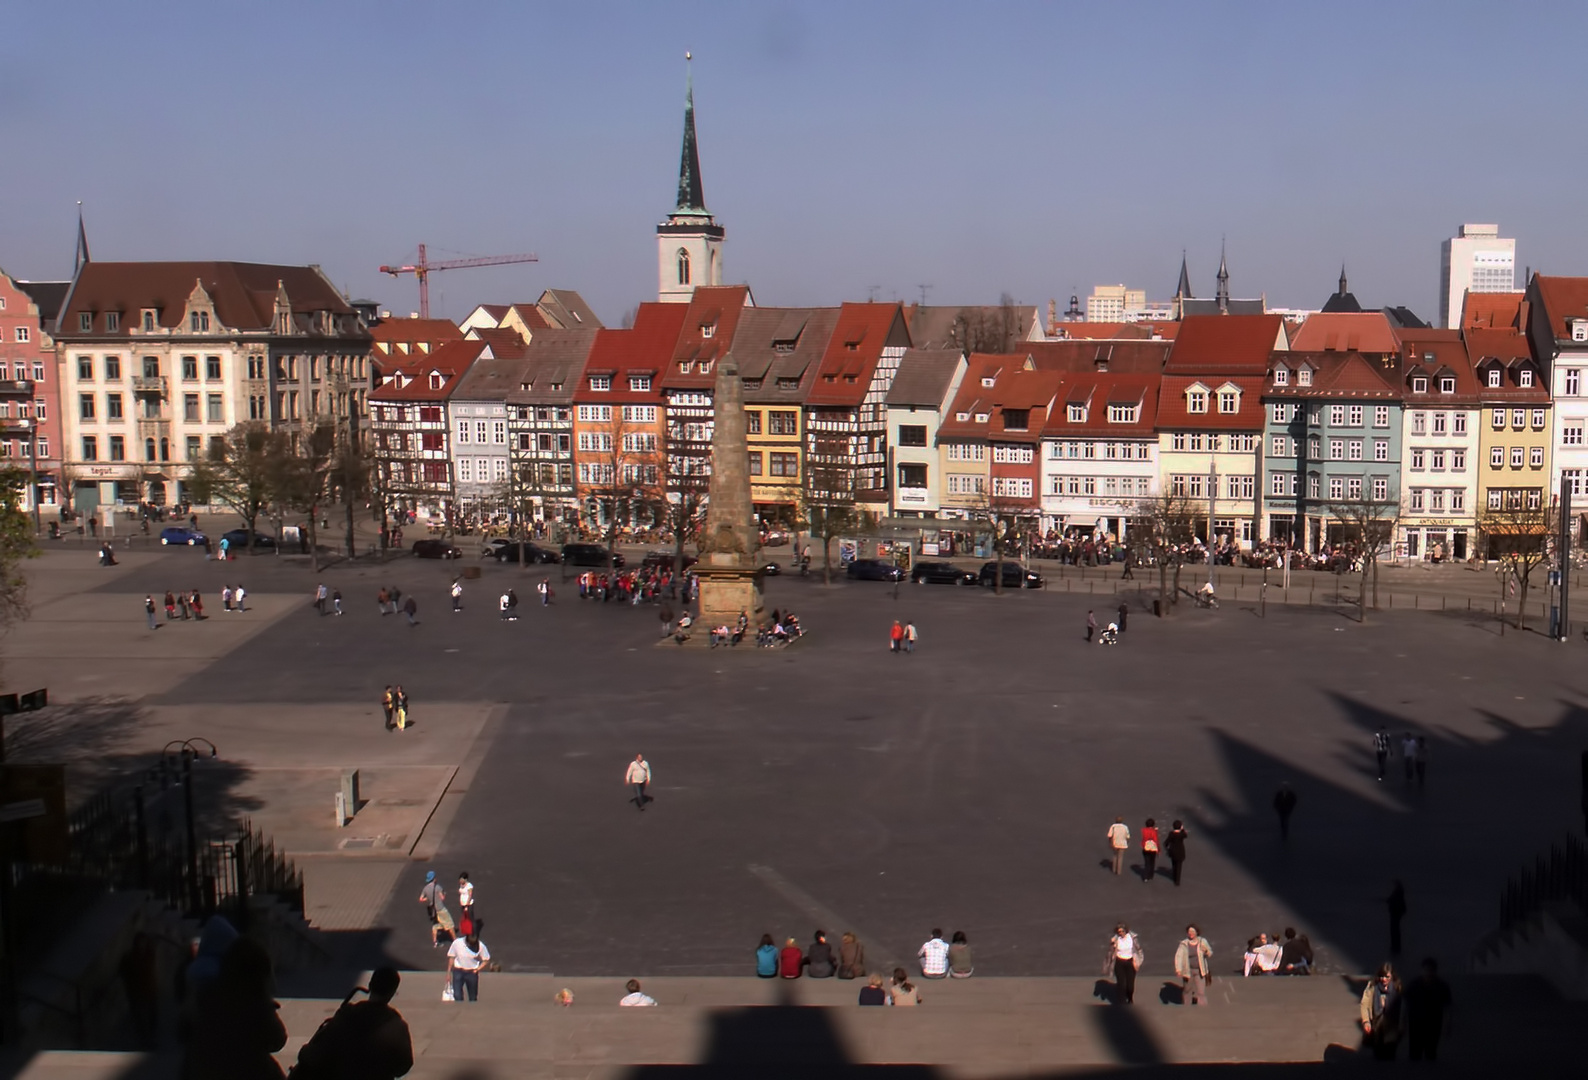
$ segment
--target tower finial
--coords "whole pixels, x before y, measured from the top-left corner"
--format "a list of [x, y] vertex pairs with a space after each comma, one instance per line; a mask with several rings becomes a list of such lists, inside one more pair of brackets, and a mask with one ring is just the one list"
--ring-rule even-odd
[[1342, 261], [1342, 266], [1338, 286], [1338, 294], [1343, 297], [1349, 292], [1345, 265]]
[[[704, 199], [700, 169], [694, 110], [692, 80], [692, 67], [686, 67], [686, 91], [685, 118], [678, 187], [676, 213], [708, 214]], [[692, 61], [692, 52], [686, 52], [686, 66]]]
[[1221, 236], [1221, 258], [1217, 278], [1217, 298], [1220, 314], [1228, 314], [1229, 292], [1228, 284], [1229, 278], [1225, 254], [1225, 243]]
[[78, 218], [77, 242], [74, 258], [73, 280], [75, 280], [82, 267], [90, 261], [89, 248], [83, 214], [83, 201], [77, 200]]

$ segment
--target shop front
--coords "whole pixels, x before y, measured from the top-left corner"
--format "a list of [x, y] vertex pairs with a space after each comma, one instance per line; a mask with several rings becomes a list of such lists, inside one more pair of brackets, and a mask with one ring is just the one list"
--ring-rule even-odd
[[1470, 526], [1449, 521], [1424, 521], [1413, 527], [1403, 528], [1399, 554], [1407, 558], [1435, 562], [1467, 560], [1471, 551]]

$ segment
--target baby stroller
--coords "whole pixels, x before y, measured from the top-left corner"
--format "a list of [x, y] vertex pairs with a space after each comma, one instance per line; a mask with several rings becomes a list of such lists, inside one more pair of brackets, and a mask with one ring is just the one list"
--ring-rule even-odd
[[1117, 623], [1111, 622], [1107, 626], [1099, 635], [1097, 640], [1099, 645], [1117, 645], [1119, 642], [1119, 632]]

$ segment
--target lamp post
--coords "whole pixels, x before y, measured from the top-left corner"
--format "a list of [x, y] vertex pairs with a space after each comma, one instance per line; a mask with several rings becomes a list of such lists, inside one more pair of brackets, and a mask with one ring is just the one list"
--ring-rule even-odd
[[213, 759], [218, 757], [218, 750], [211, 740], [200, 737], [185, 740], [173, 740], [162, 749], [162, 779], [166, 765], [174, 753], [180, 756], [182, 775], [179, 782], [184, 789], [184, 801], [186, 836], [186, 855], [190, 909], [192, 914], [197, 914], [202, 906], [200, 896], [197, 871], [197, 849], [191, 765], [194, 758], [200, 756], [201, 750], [196, 744], [200, 744], [208, 750], [208, 756]]

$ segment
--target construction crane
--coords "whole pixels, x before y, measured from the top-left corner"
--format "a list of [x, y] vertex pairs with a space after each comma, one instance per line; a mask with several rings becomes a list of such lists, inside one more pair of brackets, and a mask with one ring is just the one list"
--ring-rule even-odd
[[428, 260], [426, 244], [420, 243], [418, 247], [418, 258], [414, 264], [393, 266], [385, 265], [379, 267], [379, 272], [397, 277], [403, 274], [414, 274], [419, 282], [420, 318], [430, 318], [429, 303], [428, 278], [430, 273], [444, 270], [535, 262], [539, 260], [535, 254], [523, 254], [477, 257], [432, 262]]

